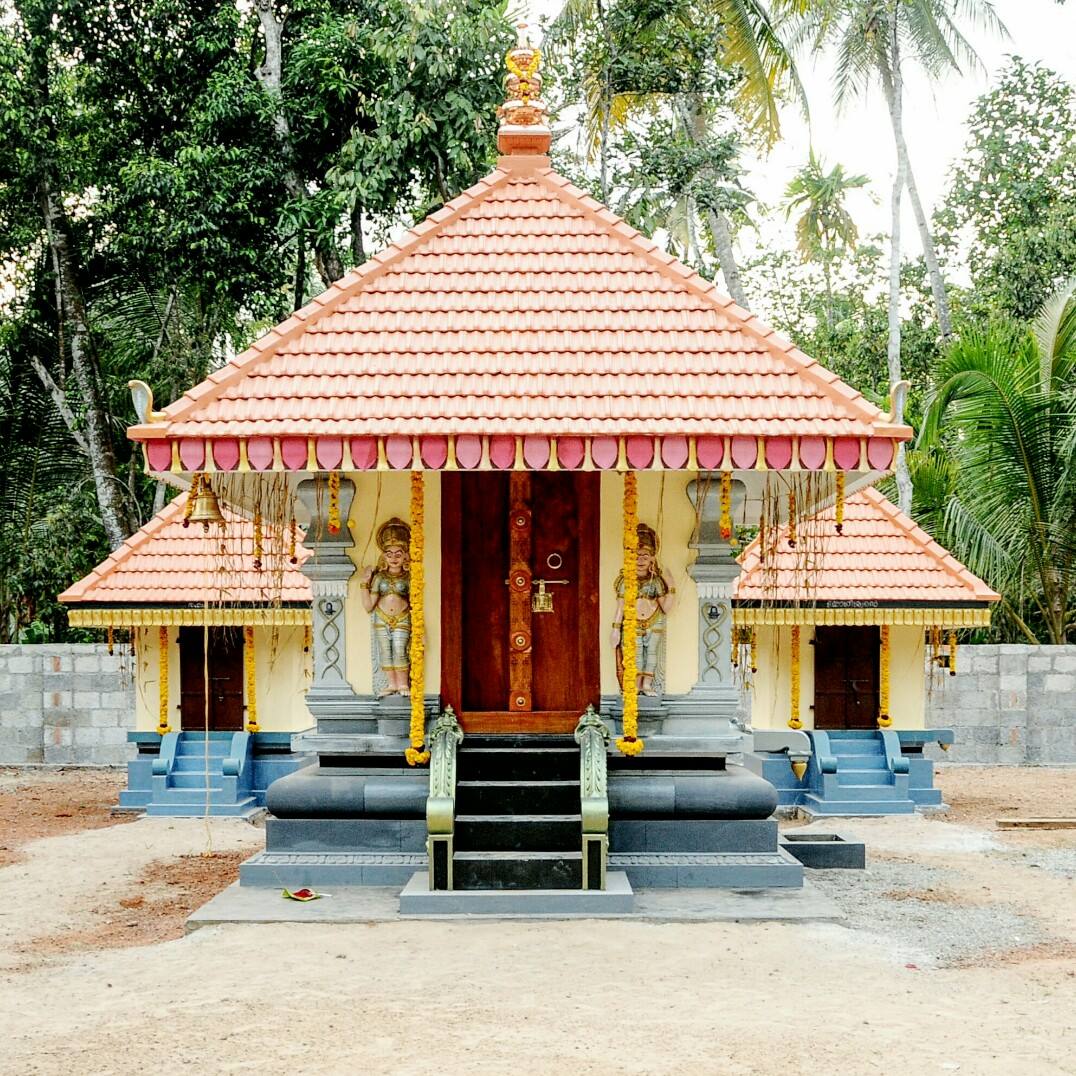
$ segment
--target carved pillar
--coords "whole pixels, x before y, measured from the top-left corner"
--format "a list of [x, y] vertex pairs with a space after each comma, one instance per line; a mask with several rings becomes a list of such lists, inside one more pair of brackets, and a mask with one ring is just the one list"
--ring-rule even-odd
[[[739, 693], [734, 681], [731, 663], [732, 593], [740, 568], [729, 545], [720, 535], [720, 474], [701, 474], [699, 480], [690, 482], [687, 490], [699, 523], [690, 543], [698, 555], [687, 571], [696, 584], [698, 596], [698, 679], [687, 695], [666, 698], [669, 716], [664, 723], [663, 735], [720, 740], [714, 747], [740, 751], [742, 736], [734, 722], [738, 709]], [[733, 482], [733, 512], [743, 502], [744, 490], [741, 483]]]
[[306, 697], [308, 707], [315, 719], [354, 716], [358, 699], [348, 681], [346, 620], [345, 611], [349, 579], [356, 569], [347, 551], [354, 543], [348, 522], [354, 496], [354, 484], [348, 479], [341, 479], [339, 492], [340, 528], [335, 535], [328, 530], [328, 484], [311, 478], [299, 482], [297, 494], [311, 515], [304, 544], [312, 553], [301, 568], [311, 582], [312, 600], [313, 680]]

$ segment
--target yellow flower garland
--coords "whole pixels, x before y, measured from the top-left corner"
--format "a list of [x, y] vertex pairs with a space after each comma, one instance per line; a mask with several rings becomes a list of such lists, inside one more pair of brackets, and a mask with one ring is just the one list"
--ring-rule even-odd
[[410, 523], [410, 602], [411, 624], [410, 651], [410, 745], [404, 754], [410, 766], [426, 764], [430, 758], [430, 752], [424, 749], [425, 727], [424, 683], [424, 633], [424, 493], [423, 472], [411, 471]]
[[802, 721], [800, 715], [800, 625], [792, 625], [791, 630], [791, 672], [790, 695], [790, 715], [787, 723], [790, 728], [797, 730], [802, 729]]
[[297, 524], [294, 516], [290, 519], [289, 528], [288, 551], [288, 559], [291, 564], [295, 564], [298, 562], [297, 551]]
[[339, 532], [341, 527], [340, 504], [340, 473], [336, 471], [331, 471], [328, 476], [329, 500], [327, 525], [330, 533], [335, 534]]
[[260, 570], [262, 566], [263, 548], [263, 520], [260, 508], [255, 510], [253, 520], [253, 566], [256, 570]]
[[623, 507], [623, 617], [621, 627], [621, 643], [623, 662], [623, 736], [615, 742], [622, 754], [632, 756], [641, 754], [644, 749], [644, 742], [638, 738], [638, 669], [637, 660], [638, 588], [637, 565], [638, 541], [638, 507], [637, 476], [634, 471], [627, 471], [624, 476]]
[[880, 629], [881, 636], [879, 680], [879, 714], [877, 722], [880, 728], [889, 728], [892, 724], [892, 719], [890, 713], [890, 630], [889, 625], [882, 625]]
[[955, 676], [957, 669], [956, 661], [957, 655], [957, 635], [955, 631], [950, 631], [948, 638], [949, 651], [948, 660], [948, 671], [951, 676]]
[[749, 667], [752, 674], [757, 673], [757, 629], [753, 626], [750, 630], [749, 643]]
[[795, 548], [797, 540], [796, 497], [795, 489], [790, 489], [788, 496], [788, 547]]
[[728, 472], [722, 472], [721, 477], [720, 518], [719, 522], [720, 534], [723, 539], [728, 540], [732, 537], [731, 502], [731, 493], [732, 475]]
[[260, 731], [257, 716], [255, 660], [254, 628], [250, 626], [244, 626], [244, 664], [247, 704], [246, 732], [253, 733]]
[[843, 533], [843, 529], [845, 509], [845, 473], [842, 471], [837, 471], [836, 476], [836, 492], [835, 515], [836, 531], [839, 535]]
[[171, 731], [169, 723], [169, 634], [167, 626], [160, 626], [159, 631], [159, 715], [157, 732], [162, 736]]

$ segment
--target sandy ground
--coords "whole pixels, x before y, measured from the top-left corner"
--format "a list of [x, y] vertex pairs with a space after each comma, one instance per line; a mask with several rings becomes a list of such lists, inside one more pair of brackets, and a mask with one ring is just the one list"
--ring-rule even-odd
[[[894, 1073], [1076, 1073], [1076, 832], [996, 831], [993, 820], [1007, 814], [1076, 815], [1076, 771], [947, 769], [940, 782], [954, 808], [950, 815], [815, 824], [868, 841], [867, 872], [812, 872], [812, 879], [846, 909], [848, 925], [412, 922], [336, 927], [290, 925], [212, 928], [181, 937], [183, 909], [229, 882], [239, 858], [261, 845], [261, 831], [243, 822], [151, 819], [43, 836], [24, 844], [17, 817], [4, 816], [0, 840], [20, 857], [0, 872], [0, 1073], [277, 1072], [300, 1068], [323, 1073]], [[37, 779], [41, 814], [47, 814], [49, 780]], [[52, 779], [69, 790], [78, 777]]]

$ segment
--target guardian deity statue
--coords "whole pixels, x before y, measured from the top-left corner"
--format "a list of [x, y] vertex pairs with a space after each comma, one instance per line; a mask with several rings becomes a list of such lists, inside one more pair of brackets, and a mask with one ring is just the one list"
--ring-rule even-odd
[[409, 695], [409, 655], [411, 632], [410, 589], [410, 528], [403, 520], [393, 517], [382, 524], [377, 533], [376, 540], [381, 553], [376, 565], [365, 568], [360, 578], [364, 608], [370, 614], [383, 687], [378, 696]]
[[[661, 569], [657, 559], [658, 545], [655, 530], [645, 523], [639, 523], [637, 529], [638, 540], [637, 561], [638, 594], [637, 601], [637, 684], [640, 695], [657, 696], [665, 684], [665, 647], [667, 616], [675, 604], [676, 589], [669, 574]], [[617, 601], [611, 644], [615, 647], [618, 680], [623, 691], [622, 626], [624, 614], [624, 580], [621, 572], [615, 582]]]

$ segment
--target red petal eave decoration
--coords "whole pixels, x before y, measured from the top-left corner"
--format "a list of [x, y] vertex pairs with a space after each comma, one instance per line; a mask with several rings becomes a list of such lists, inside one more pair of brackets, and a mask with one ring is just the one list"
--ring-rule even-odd
[[318, 438], [315, 451], [318, 466], [325, 470], [338, 470], [343, 462], [343, 443], [342, 438]]
[[469, 470], [477, 468], [481, 462], [482, 454], [482, 445], [481, 438], [476, 435], [461, 435], [455, 440], [455, 453], [457, 465], [462, 468]]
[[281, 443], [281, 459], [285, 468], [289, 470], [302, 470], [306, 468], [308, 455], [307, 448], [307, 442], [305, 438], [282, 438]]
[[158, 440], [147, 442], [146, 447], [148, 462], [151, 470], [159, 472], [170, 470], [172, 457], [171, 442]]
[[550, 446], [547, 438], [539, 436], [529, 436], [524, 438], [523, 445], [523, 456], [526, 466], [533, 470], [541, 470], [546, 468], [550, 457]]
[[618, 444], [616, 438], [610, 437], [599, 437], [592, 440], [591, 451], [592, 461], [596, 467], [603, 470], [612, 468], [616, 466], [618, 454]]
[[411, 466], [413, 454], [413, 445], [410, 437], [403, 435], [392, 435], [385, 440], [385, 448], [386, 458], [390, 467], [394, 469], [406, 469]]
[[232, 471], [237, 468], [240, 457], [239, 441], [234, 439], [223, 439], [212, 441], [212, 455], [216, 468], [221, 471]]
[[263, 471], [271, 469], [273, 465], [273, 444], [270, 438], [253, 438], [247, 442], [247, 457], [249, 466], [255, 471]]
[[558, 440], [557, 445], [557, 458], [561, 467], [570, 470], [578, 469], [582, 464], [585, 458], [585, 441], [579, 437], [565, 437]]
[[376, 468], [378, 460], [377, 442], [375, 438], [369, 437], [353, 438], [351, 442], [351, 454], [353, 466], [358, 470], [368, 470]]
[[835, 465], [842, 470], [857, 470], [859, 466], [860, 452], [860, 444], [858, 439], [845, 437], [835, 439], [833, 453]]
[[679, 469], [685, 466], [689, 457], [689, 444], [686, 437], [673, 436], [664, 438], [661, 445], [661, 459], [665, 467], [672, 469]]
[[513, 436], [503, 435], [490, 438], [490, 463], [497, 469], [509, 469], [513, 466], [515, 459], [515, 440]]
[[824, 438], [818, 437], [805, 437], [800, 439], [799, 446], [799, 461], [802, 468], [809, 470], [819, 470], [824, 466], [826, 455], [826, 447]]
[[868, 440], [867, 455], [869, 465], [876, 470], [888, 470], [892, 463], [893, 457], [893, 444], [891, 440], [884, 438], [872, 438]]
[[697, 439], [696, 454], [700, 468], [704, 470], [716, 469], [721, 465], [724, 455], [724, 443], [722, 438], [714, 436], [704, 436]]
[[179, 458], [184, 470], [192, 472], [202, 470], [205, 460], [205, 442], [200, 439], [184, 438], [179, 441]]
[[420, 438], [420, 453], [424, 466], [436, 470], [443, 468], [448, 459], [448, 446], [446, 437], [434, 435], [430, 435]]
[[633, 436], [626, 439], [626, 455], [628, 463], [633, 469], [640, 470], [648, 468], [652, 464], [654, 456], [654, 446], [652, 438], [643, 436]]
[[788, 437], [768, 438], [765, 443], [765, 458], [767, 466], [772, 469], [783, 470], [787, 468], [791, 462], [792, 454], [792, 440]]
[[736, 436], [731, 439], [730, 454], [734, 467], [741, 469], [753, 469], [756, 465], [758, 454], [758, 444], [756, 439], [752, 437]]

